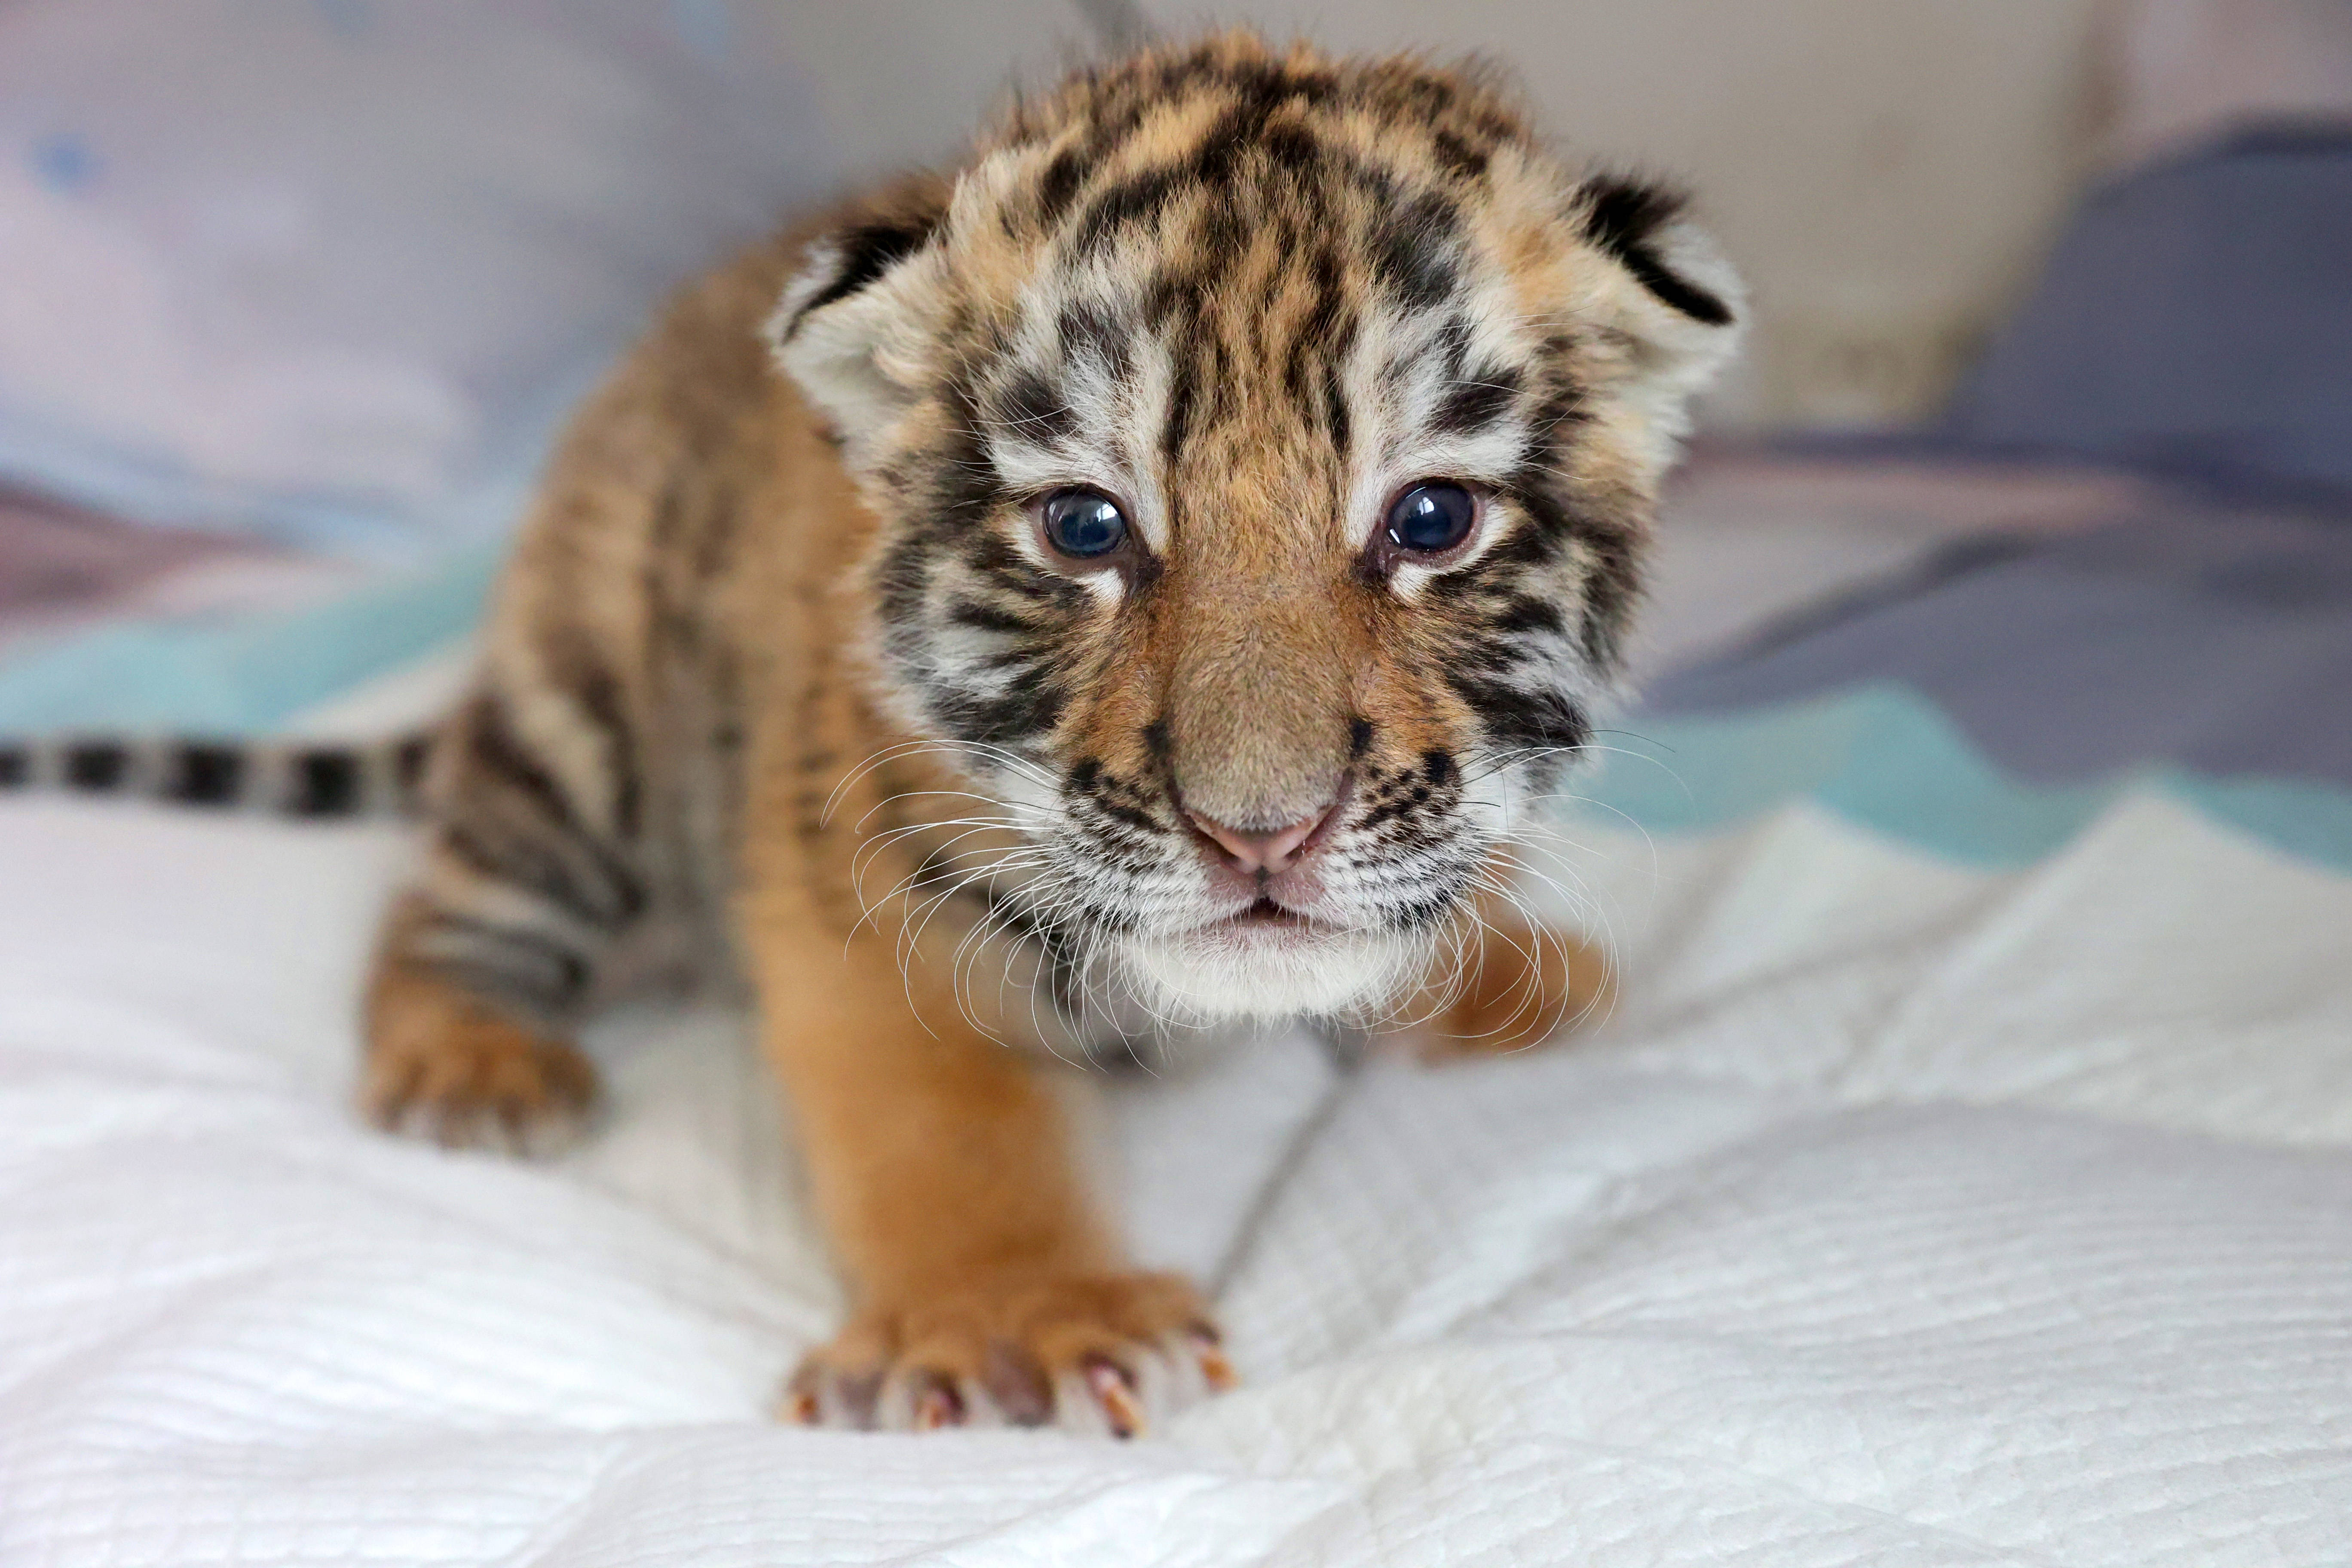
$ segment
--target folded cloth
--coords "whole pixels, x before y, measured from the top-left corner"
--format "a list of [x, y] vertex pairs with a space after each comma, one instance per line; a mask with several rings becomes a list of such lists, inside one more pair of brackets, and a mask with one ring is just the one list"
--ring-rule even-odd
[[[649, 1010], [608, 1021], [591, 1040], [614, 1089], [607, 1126], [566, 1163], [538, 1168], [378, 1139], [346, 1115], [357, 971], [402, 843], [392, 827], [299, 828], [38, 801], [0, 811], [0, 1558], [78, 1564], [1426, 1563], [2298, 1565], [2329, 1560], [2352, 1530], [2352, 878], [2217, 820], [2192, 793], [2126, 785], [2074, 803], [2061, 830], [2024, 806], [1971, 817], [2044, 836], [1960, 862], [1788, 771], [1781, 797], [1650, 842], [1606, 814], [1568, 821], [1551, 870], [1622, 955], [1623, 1002], [1598, 1034], [1549, 1049], [1442, 1070], [1381, 1058], [1346, 1071], [1302, 1038], [1102, 1089], [1140, 1249], [1211, 1280], [1247, 1384], [1129, 1446], [1018, 1432], [889, 1436], [787, 1430], [765, 1419], [780, 1377], [838, 1312], [761, 1071], [728, 1018]], [[1666, 753], [1702, 801], [1732, 799], [1696, 743]], [[1847, 784], [1904, 773], [1863, 755]]]

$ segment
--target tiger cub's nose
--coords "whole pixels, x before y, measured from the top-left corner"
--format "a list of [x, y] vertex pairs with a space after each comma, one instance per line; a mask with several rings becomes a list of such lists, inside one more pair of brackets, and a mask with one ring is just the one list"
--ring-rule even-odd
[[1187, 808], [1184, 815], [1201, 834], [1213, 844], [1233, 868], [1250, 875], [1276, 875], [1288, 869], [1309, 853], [1337, 816], [1345, 793], [1314, 816], [1272, 830], [1247, 830], [1231, 826]]

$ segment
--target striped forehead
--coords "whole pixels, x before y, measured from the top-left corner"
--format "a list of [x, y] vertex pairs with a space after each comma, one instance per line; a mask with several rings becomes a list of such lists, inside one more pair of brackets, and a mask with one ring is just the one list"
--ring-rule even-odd
[[1165, 541], [1152, 535], [1165, 511], [1150, 433], [1163, 425], [1173, 361], [1134, 300], [1098, 276], [1045, 276], [1024, 291], [1016, 322], [984, 376], [979, 403], [983, 447], [999, 478], [1012, 489], [1036, 495], [1076, 485], [1106, 489], [1136, 505], [1147, 535], [1157, 547]]
[[1105, 488], [1134, 504], [1148, 542], [1166, 548], [1170, 493], [1246, 467], [1305, 491], [1338, 489], [1356, 514], [1369, 493], [1412, 478], [1439, 475], [1501, 483], [1525, 457], [1542, 338], [1516, 314], [1507, 279], [1472, 250], [1460, 224], [1431, 225], [1424, 213], [1410, 239], [1382, 233], [1377, 213], [1366, 236], [1285, 237], [1277, 225], [1252, 237], [1229, 221], [1209, 221], [1213, 235], [1153, 233], [1154, 247], [1124, 247], [1116, 258], [1070, 247], [1024, 289], [1015, 321], [984, 378], [979, 416], [991, 461], [1007, 486], [1033, 494], [1079, 484]]

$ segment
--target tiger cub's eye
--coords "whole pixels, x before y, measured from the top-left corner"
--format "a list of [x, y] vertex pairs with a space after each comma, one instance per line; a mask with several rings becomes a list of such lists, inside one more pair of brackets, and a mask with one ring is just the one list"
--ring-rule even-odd
[[1099, 492], [1085, 489], [1069, 489], [1047, 497], [1040, 511], [1043, 531], [1049, 544], [1062, 554], [1079, 559], [1099, 557], [1116, 551], [1126, 540], [1129, 524], [1117, 503]]
[[1476, 500], [1462, 486], [1442, 482], [1425, 482], [1406, 489], [1391, 506], [1385, 523], [1390, 541], [1399, 549], [1418, 553], [1437, 553], [1454, 548], [1468, 536], [1477, 513]]

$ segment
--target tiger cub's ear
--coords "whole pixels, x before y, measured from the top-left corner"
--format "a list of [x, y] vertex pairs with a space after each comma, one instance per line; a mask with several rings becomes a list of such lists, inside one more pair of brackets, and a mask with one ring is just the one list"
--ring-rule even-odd
[[917, 396], [926, 381], [939, 327], [947, 312], [944, 257], [935, 244], [948, 214], [951, 186], [934, 175], [907, 180], [873, 199], [805, 247], [800, 269], [767, 324], [767, 337], [778, 362], [833, 426], [855, 461]]
[[1688, 402], [1709, 384], [1737, 352], [1744, 326], [1746, 291], [1742, 281], [1710, 236], [1684, 216], [1687, 198], [1668, 187], [1617, 174], [1601, 174], [1587, 178], [1574, 190], [1574, 220], [1585, 239], [1615, 264], [1600, 291], [1601, 312], [1628, 350], [1617, 394], [1643, 415], [1656, 438], [1653, 444], [1661, 468], [1689, 424]]

